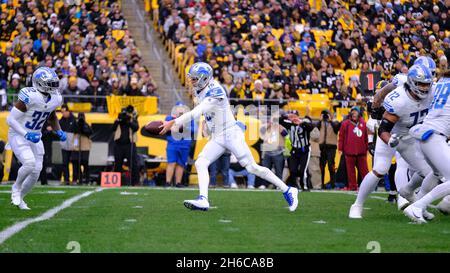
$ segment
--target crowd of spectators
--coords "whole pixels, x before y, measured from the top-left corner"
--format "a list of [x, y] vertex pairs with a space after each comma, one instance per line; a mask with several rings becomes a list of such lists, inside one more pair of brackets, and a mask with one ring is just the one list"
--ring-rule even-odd
[[[179, 47], [185, 58], [190, 58], [190, 63], [197, 61], [207, 61], [215, 70], [215, 76], [225, 85], [230, 97], [254, 99], [272, 98], [297, 99], [299, 93], [323, 93], [336, 100], [360, 100], [364, 95], [358, 76], [344, 80], [345, 71], [356, 70], [360, 72], [371, 71], [378, 71], [382, 79], [391, 79], [395, 74], [406, 71], [416, 58], [421, 55], [430, 55], [436, 62], [439, 72], [446, 68], [450, 57], [450, 16], [449, 11], [450, 1], [356, 0], [341, 1], [271, 0], [248, 1], [224, 0], [197, 1], [189, 0], [179, 1], [169, 0], [158, 0], [158, 23], [162, 28], [163, 38], [172, 40]], [[321, 35], [326, 32], [332, 35]]]
[[141, 55], [127, 27], [127, 23], [121, 12], [120, 1], [75, 1], [69, 6], [70, 1], [54, 0], [29, 1], [17, 0], [5, 0], [0, 2], [0, 109], [9, 109], [18, 91], [23, 87], [31, 86], [31, 76], [37, 66], [46, 66], [55, 68], [61, 80], [61, 93], [66, 96], [65, 102], [73, 102], [88, 101], [94, 103], [94, 110], [105, 110], [106, 101], [89, 99], [85, 100], [79, 98], [80, 95], [132, 95], [136, 96], [149, 95], [155, 96], [157, 87], [147, 68], [143, 64]]

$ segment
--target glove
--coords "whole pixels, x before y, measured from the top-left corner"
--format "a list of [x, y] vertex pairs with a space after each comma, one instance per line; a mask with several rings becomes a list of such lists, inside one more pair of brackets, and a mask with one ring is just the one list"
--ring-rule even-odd
[[396, 134], [392, 134], [388, 142], [388, 144], [391, 148], [395, 148], [399, 143], [399, 138]]
[[67, 137], [66, 133], [65, 132], [61, 130], [57, 130], [56, 133], [60, 140], [61, 141], [66, 141]]
[[41, 135], [40, 133], [29, 132], [27, 133], [26, 133], [24, 137], [29, 141], [34, 143], [38, 143], [40, 141]]
[[373, 156], [374, 156], [375, 150], [375, 143], [371, 142], [369, 144], [368, 142], [368, 147], [369, 153]]

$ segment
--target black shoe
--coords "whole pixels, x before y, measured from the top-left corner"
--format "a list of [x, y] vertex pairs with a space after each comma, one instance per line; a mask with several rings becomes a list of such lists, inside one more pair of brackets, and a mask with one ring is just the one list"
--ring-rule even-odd
[[175, 187], [178, 188], [185, 188], [186, 186], [185, 185], [180, 183], [181, 184], [176, 184]]
[[388, 202], [391, 203], [395, 203], [397, 200], [397, 195], [393, 194], [389, 194], [388, 198], [387, 199]]
[[172, 186], [171, 183], [166, 183], [165, 182], [164, 187], [171, 187]]

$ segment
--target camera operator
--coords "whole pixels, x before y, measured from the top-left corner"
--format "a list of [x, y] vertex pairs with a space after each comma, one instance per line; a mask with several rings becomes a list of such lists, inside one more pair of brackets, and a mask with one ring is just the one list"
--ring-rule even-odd
[[118, 117], [114, 123], [112, 129], [114, 132], [114, 137], [115, 147], [114, 152], [115, 164], [114, 171], [122, 172], [122, 168], [125, 157], [128, 161], [128, 165], [131, 171], [131, 184], [136, 186], [139, 182], [139, 173], [136, 148], [137, 133], [139, 126], [137, 119], [137, 112], [135, 111], [133, 106], [130, 105], [125, 108], [119, 113]]
[[[89, 156], [91, 147], [91, 143], [90, 137], [93, 132], [91, 127], [86, 121], [84, 113], [79, 113], [78, 116], [77, 121], [75, 125], [73, 141], [73, 150], [71, 155], [71, 159], [73, 166], [73, 179], [74, 183], [83, 184], [89, 184]], [[81, 166], [83, 166], [83, 170], [81, 170]]]
[[335, 159], [337, 147], [337, 135], [339, 131], [341, 123], [335, 119], [331, 120], [331, 114], [328, 109], [324, 109], [321, 113], [321, 119], [317, 125], [317, 127], [320, 131], [319, 144], [321, 154], [320, 155], [320, 165], [322, 177], [322, 188], [325, 188], [324, 184], [325, 170], [325, 166], [328, 162], [328, 168], [330, 175], [330, 183], [332, 188], [336, 187], [335, 186]]

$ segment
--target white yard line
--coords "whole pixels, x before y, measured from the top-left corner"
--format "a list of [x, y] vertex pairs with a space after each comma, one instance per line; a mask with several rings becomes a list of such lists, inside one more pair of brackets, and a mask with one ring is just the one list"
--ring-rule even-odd
[[95, 189], [97, 190], [85, 192], [81, 194], [75, 196], [65, 201], [60, 205], [49, 210], [39, 216], [34, 218], [30, 218], [20, 222], [16, 223], [13, 225], [0, 232], [0, 245], [8, 239], [25, 228], [29, 225], [33, 223], [47, 220], [51, 218], [61, 211], [69, 207], [74, 203], [96, 192], [102, 191], [104, 189], [102, 188]]

